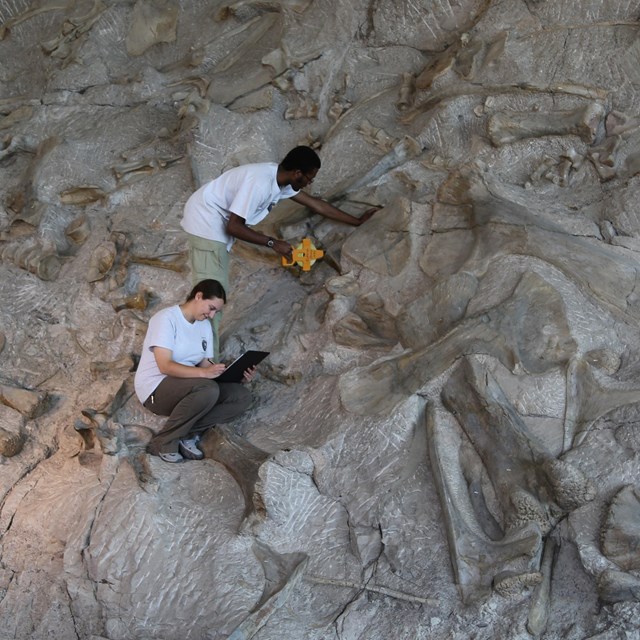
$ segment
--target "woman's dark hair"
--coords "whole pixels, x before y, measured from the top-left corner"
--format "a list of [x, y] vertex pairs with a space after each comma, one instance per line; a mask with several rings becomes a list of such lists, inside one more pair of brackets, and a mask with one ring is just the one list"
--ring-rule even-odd
[[305, 173], [309, 172], [315, 169], [320, 169], [321, 165], [320, 158], [314, 150], [307, 146], [297, 146], [287, 154], [280, 164], [283, 169], [288, 171], [299, 170]]
[[187, 298], [187, 302], [195, 298], [196, 294], [200, 292], [202, 293], [204, 299], [208, 299], [217, 298], [222, 299], [226, 304], [226, 293], [224, 288], [221, 283], [213, 279], [205, 279], [196, 284], [191, 291]]

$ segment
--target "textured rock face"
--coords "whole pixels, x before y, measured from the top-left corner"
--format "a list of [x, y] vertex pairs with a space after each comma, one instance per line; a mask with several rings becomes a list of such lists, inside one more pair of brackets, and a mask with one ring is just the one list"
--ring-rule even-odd
[[[430, 2], [306, 0], [221, 2], [44, 0], [0, 5], [0, 639], [340, 639], [344, 640], [635, 637], [640, 631], [639, 501], [640, 489], [639, 189], [640, 150], [638, 5], [599, 0]], [[253, 388], [256, 402], [247, 415], [204, 438], [205, 460], [172, 467], [146, 455], [143, 448], [163, 420], [146, 412], [132, 394], [132, 379], [148, 319], [159, 308], [182, 300], [190, 288], [185, 239], [179, 225], [183, 204], [196, 186], [238, 163], [278, 160], [296, 143], [317, 146], [323, 161], [313, 192], [356, 215], [372, 205], [382, 209], [358, 229], [308, 217], [292, 203], [281, 203], [263, 224], [265, 231], [296, 244], [307, 234], [326, 254], [309, 273], [283, 268], [269, 252], [237, 242], [232, 255], [232, 286], [221, 343], [229, 360], [247, 347], [271, 351]]]

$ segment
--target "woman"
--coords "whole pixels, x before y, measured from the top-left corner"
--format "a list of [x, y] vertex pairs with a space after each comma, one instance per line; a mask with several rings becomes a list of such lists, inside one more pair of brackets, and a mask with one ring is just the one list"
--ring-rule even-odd
[[[226, 292], [217, 280], [207, 279], [196, 284], [184, 303], [161, 310], [150, 319], [134, 383], [136, 393], [144, 407], [156, 414], [169, 417], [161, 432], [152, 438], [147, 448], [148, 453], [159, 456], [166, 462], [182, 462], [184, 458], [203, 459], [203, 454], [197, 446], [201, 433], [219, 423], [230, 420], [245, 411], [251, 403], [251, 393], [240, 383], [218, 383], [214, 381], [224, 370], [226, 365], [214, 363], [212, 319], [226, 303]], [[244, 379], [249, 382], [254, 376], [255, 367], [245, 372]]]

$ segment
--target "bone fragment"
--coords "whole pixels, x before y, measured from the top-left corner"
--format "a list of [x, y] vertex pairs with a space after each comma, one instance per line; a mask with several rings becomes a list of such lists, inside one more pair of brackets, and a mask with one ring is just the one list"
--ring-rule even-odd
[[65, 229], [65, 236], [76, 246], [82, 245], [88, 237], [90, 233], [90, 225], [88, 217], [84, 214], [82, 214], [71, 222]]
[[601, 121], [604, 115], [604, 109], [598, 102], [593, 102], [588, 105], [571, 111], [559, 111], [550, 113], [530, 112], [497, 113], [490, 118], [488, 125], [488, 131], [491, 142], [497, 147], [524, 139], [554, 135], [578, 135], [584, 141], [589, 144], [593, 143]]
[[308, 563], [308, 557], [301, 553], [283, 555], [264, 548], [257, 542], [253, 550], [265, 569], [266, 586], [262, 598], [250, 614], [229, 636], [227, 640], [250, 640], [266, 625], [270, 617], [285, 604], [293, 592], [295, 592], [302, 578]]
[[600, 597], [604, 602], [609, 603], [628, 601], [640, 601], [640, 579], [633, 574], [612, 570], [606, 570], [598, 577], [598, 589]]
[[81, 36], [90, 30], [93, 25], [99, 20], [101, 14], [107, 9], [100, 0], [95, 0], [92, 6], [84, 15], [74, 16], [65, 20], [59, 36], [41, 44], [43, 51], [52, 57], [63, 60], [63, 67], [67, 65], [73, 61], [76, 52], [82, 42]]
[[33, 107], [25, 105], [16, 109], [6, 116], [0, 119], [0, 131], [11, 128], [17, 123], [30, 118], [33, 114]]
[[0, 384], [0, 402], [16, 410], [29, 419], [35, 418], [42, 414], [46, 408], [48, 397], [46, 392], [14, 387], [8, 385]]
[[34, 245], [27, 242], [14, 241], [14, 242], [6, 244], [0, 249], [0, 258], [5, 262], [10, 262], [21, 268], [34, 274], [44, 281], [51, 281], [56, 279], [60, 271], [62, 264], [59, 256], [50, 250], [45, 250], [39, 243]]
[[382, 150], [386, 153], [390, 151], [396, 143], [396, 139], [386, 133], [383, 129], [375, 127], [367, 120], [365, 118], [357, 128], [358, 132], [363, 136], [366, 141]]
[[130, 255], [129, 260], [131, 263], [140, 264], [165, 269], [182, 273], [188, 271], [187, 256], [186, 252], [182, 252], [178, 253], [173, 253], [155, 257]]
[[527, 624], [527, 629], [532, 636], [539, 637], [545, 632], [548, 623], [550, 602], [551, 598], [551, 590], [553, 567], [557, 551], [557, 546], [555, 540], [550, 535], [545, 542], [543, 555], [540, 572], [542, 575], [542, 579], [535, 589], [532, 595]]
[[17, 433], [8, 430], [0, 426], [0, 455], [8, 458], [19, 454], [23, 447], [24, 443], [24, 437], [22, 433]]
[[428, 598], [407, 593], [399, 590], [367, 583], [361, 583], [306, 574], [303, 578], [307, 581], [316, 584], [355, 589], [362, 591], [369, 591], [391, 597], [399, 600], [421, 604], [427, 604], [434, 607], [438, 604], [438, 600], [434, 598]]
[[92, 253], [89, 262], [89, 266], [87, 274], [87, 282], [95, 282], [104, 278], [114, 264], [116, 256], [116, 244], [112, 241], [104, 241], [97, 246]]
[[12, 27], [43, 13], [53, 11], [58, 11], [66, 9], [69, 5], [69, 0], [46, 0], [40, 4], [34, 2], [30, 8], [22, 13], [15, 16], [4, 22], [0, 27], [0, 40], [3, 40], [10, 31]]
[[415, 101], [416, 85], [416, 77], [411, 73], [403, 73], [400, 86], [397, 107], [401, 112], [413, 107]]
[[157, 43], [167, 43], [176, 41], [176, 31], [178, 15], [178, 7], [170, 0], [137, 0], [132, 13], [131, 25], [125, 41], [127, 53], [132, 56], [138, 56]]
[[79, 186], [63, 191], [60, 195], [60, 200], [63, 204], [84, 205], [100, 201], [103, 202], [107, 199], [107, 194], [101, 188], [89, 185], [85, 186]]

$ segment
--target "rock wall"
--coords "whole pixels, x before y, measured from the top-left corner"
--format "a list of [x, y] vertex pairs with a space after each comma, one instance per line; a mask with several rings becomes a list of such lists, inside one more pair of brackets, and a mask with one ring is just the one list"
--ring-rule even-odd
[[[0, 530], [0, 638], [118, 640], [179, 639], [340, 640], [635, 637], [640, 631], [640, 405], [640, 281], [640, 146], [639, 4], [593, 0], [466, 0], [451, 2], [301, 0], [216, 2], [176, 0], [17, 0], [0, 6]], [[315, 146], [324, 162], [312, 191], [355, 215], [374, 205], [383, 209], [358, 229], [310, 216], [290, 202], [277, 206], [263, 229], [295, 244], [308, 235], [326, 254], [308, 273], [282, 267], [268, 251], [237, 242], [232, 255], [232, 285], [221, 340], [227, 359], [251, 347], [272, 351], [253, 387], [256, 402], [248, 414], [204, 438], [205, 461], [171, 466], [143, 452], [149, 437], [163, 422], [139, 406], [131, 382], [149, 317], [161, 307], [181, 301], [190, 288], [185, 239], [179, 225], [183, 204], [197, 185], [240, 163], [280, 159], [296, 143]]]

